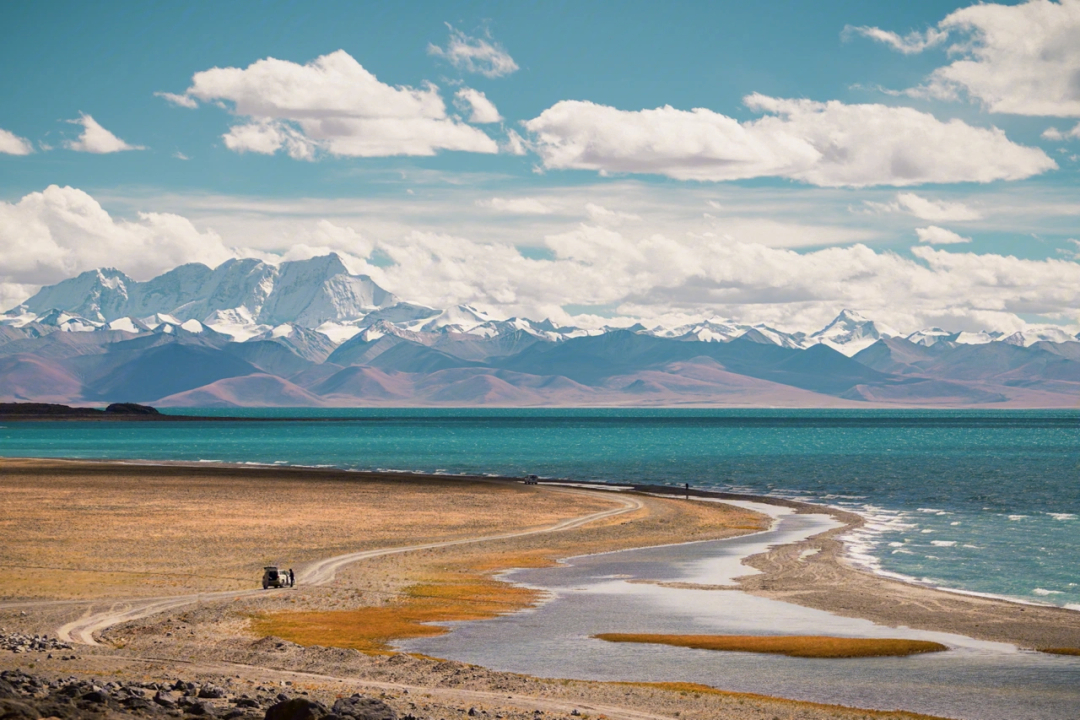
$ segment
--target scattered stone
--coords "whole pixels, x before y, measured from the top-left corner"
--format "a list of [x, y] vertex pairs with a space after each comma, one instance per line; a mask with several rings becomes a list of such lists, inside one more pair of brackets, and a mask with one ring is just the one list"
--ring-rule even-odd
[[0, 632], [0, 650], [6, 650], [14, 653], [37, 652], [46, 652], [54, 650], [71, 650], [72, 646], [48, 635], [32, 635], [10, 632]]
[[[412, 714], [399, 718], [395, 710], [380, 699], [358, 695], [337, 699], [332, 709], [312, 699], [278, 694], [276, 699], [270, 694], [279, 689], [258, 685], [255, 697], [239, 693], [229, 681], [225, 687], [206, 682], [199, 685], [181, 680], [160, 682], [113, 681], [102, 684], [72, 677], [50, 681], [19, 670], [0, 671], [0, 720], [38, 720], [42, 718], [65, 720], [96, 718], [100, 720], [197, 720], [371, 720], [417, 720]], [[486, 715], [471, 707], [469, 716]]]
[[265, 716], [265, 720], [321, 720], [329, 713], [326, 707], [318, 702], [303, 698], [294, 698], [277, 703], [268, 709]]
[[29, 705], [15, 700], [3, 699], [0, 702], [0, 716], [6, 720], [38, 720], [41, 716], [39, 712]]
[[[333, 706], [332, 711], [335, 714], [344, 718], [351, 718], [357, 720], [398, 720], [397, 714], [390, 706], [378, 699], [365, 697], [357, 695], [351, 697], [338, 699]], [[469, 714], [474, 715], [474, 711]]]

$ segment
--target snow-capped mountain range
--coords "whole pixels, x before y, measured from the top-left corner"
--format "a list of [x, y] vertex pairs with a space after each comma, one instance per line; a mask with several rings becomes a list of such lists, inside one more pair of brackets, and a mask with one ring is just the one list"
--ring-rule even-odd
[[[264, 339], [268, 333], [277, 338], [302, 337], [304, 346], [318, 347], [317, 356], [357, 336], [368, 342], [391, 334], [428, 345], [436, 344], [437, 336], [452, 333], [488, 338], [522, 332], [550, 342], [603, 333], [622, 328], [582, 329], [522, 318], [497, 319], [471, 306], [457, 306], [442, 310], [406, 302], [378, 286], [369, 276], [351, 275], [339, 257], [333, 254], [301, 261], [284, 262], [277, 266], [254, 259], [230, 260], [213, 269], [197, 263], [183, 265], [142, 283], [113, 268], [96, 269], [44, 288], [26, 302], [0, 316], [0, 323], [20, 327], [33, 323], [71, 332], [114, 330], [130, 333], [174, 332], [177, 327], [189, 333], [216, 332], [238, 342]], [[787, 348], [803, 349], [822, 343], [850, 357], [883, 338], [902, 335], [851, 310], [843, 310], [830, 324], [814, 333], [780, 331], [763, 324], [741, 324], [716, 317], [675, 327], [629, 328], [639, 334], [690, 341], [727, 342], [742, 337]], [[999, 342], [1026, 347], [1041, 341], [1056, 343], [1076, 342], [1078, 338], [1056, 327], [1044, 327], [1011, 334], [954, 332], [931, 328], [906, 335], [906, 339], [925, 348], [940, 342], [971, 345]]]
[[474, 307], [431, 308], [403, 300], [379, 287], [371, 278], [352, 274], [334, 255], [276, 265], [237, 259], [215, 269], [189, 264], [142, 283], [114, 269], [95, 270], [46, 288], [0, 317], [0, 400], [68, 403], [149, 402], [166, 406], [581, 406], [896, 407], [1071, 407], [1080, 402], [1080, 341], [1057, 327], [1038, 328], [1015, 334], [954, 332], [933, 328], [902, 336], [848, 309], [816, 332], [785, 332], [769, 326], [713, 318], [674, 327], [577, 328], [523, 318], [498, 319]]

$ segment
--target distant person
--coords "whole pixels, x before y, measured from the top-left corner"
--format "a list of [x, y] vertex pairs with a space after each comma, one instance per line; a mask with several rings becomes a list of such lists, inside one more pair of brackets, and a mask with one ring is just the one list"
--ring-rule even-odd
[[295, 578], [294, 573], [292, 568], [291, 567], [288, 571], [290, 588], [295, 586]]

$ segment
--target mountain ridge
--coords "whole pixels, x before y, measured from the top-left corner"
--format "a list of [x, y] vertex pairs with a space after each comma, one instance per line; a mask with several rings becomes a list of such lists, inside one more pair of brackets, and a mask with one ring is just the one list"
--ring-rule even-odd
[[274, 266], [257, 260], [231, 260], [213, 269], [201, 264], [186, 264], [142, 283], [113, 268], [96, 269], [44, 288], [20, 306], [0, 316], [0, 400], [98, 403], [116, 400], [197, 406], [200, 402], [218, 406], [462, 405], [761, 406], [863, 407], [878, 406], [1068, 407], [1080, 401], [1080, 342], [1059, 328], [1033, 328], [1015, 333], [952, 333], [935, 327], [901, 336], [848, 308], [816, 333], [787, 333], [763, 324], [745, 324], [714, 318], [673, 328], [611, 327], [588, 330], [518, 317], [500, 320], [474, 307], [433, 308], [400, 299], [364, 275], [353, 275], [334, 254]]

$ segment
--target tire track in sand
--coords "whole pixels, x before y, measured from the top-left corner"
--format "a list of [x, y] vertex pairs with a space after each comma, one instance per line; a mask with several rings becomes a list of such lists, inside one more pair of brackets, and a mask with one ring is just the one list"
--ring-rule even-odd
[[[394, 554], [571, 530], [583, 525], [641, 509], [645, 505], [640, 499], [618, 495], [612, 492], [547, 488], [551, 492], [598, 496], [621, 503], [619, 507], [565, 520], [547, 527], [484, 536], [378, 549], [345, 554], [316, 561], [303, 566], [297, 576], [297, 581], [305, 585], [323, 585], [332, 581], [338, 570], [354, 562]], [[202, 602], [211, 602], [266, 594], [271, 591], [253, 589], [249, 590], [204, 593], [165, 597], [113, 601], [109, 609], [95, 613], [91, 604], [83, 616], [58, 628], [56, 634], [61, 641], [89, 645], [99, 645], [93, 635], [118, 624], [144, 618], [159, 613]]]

